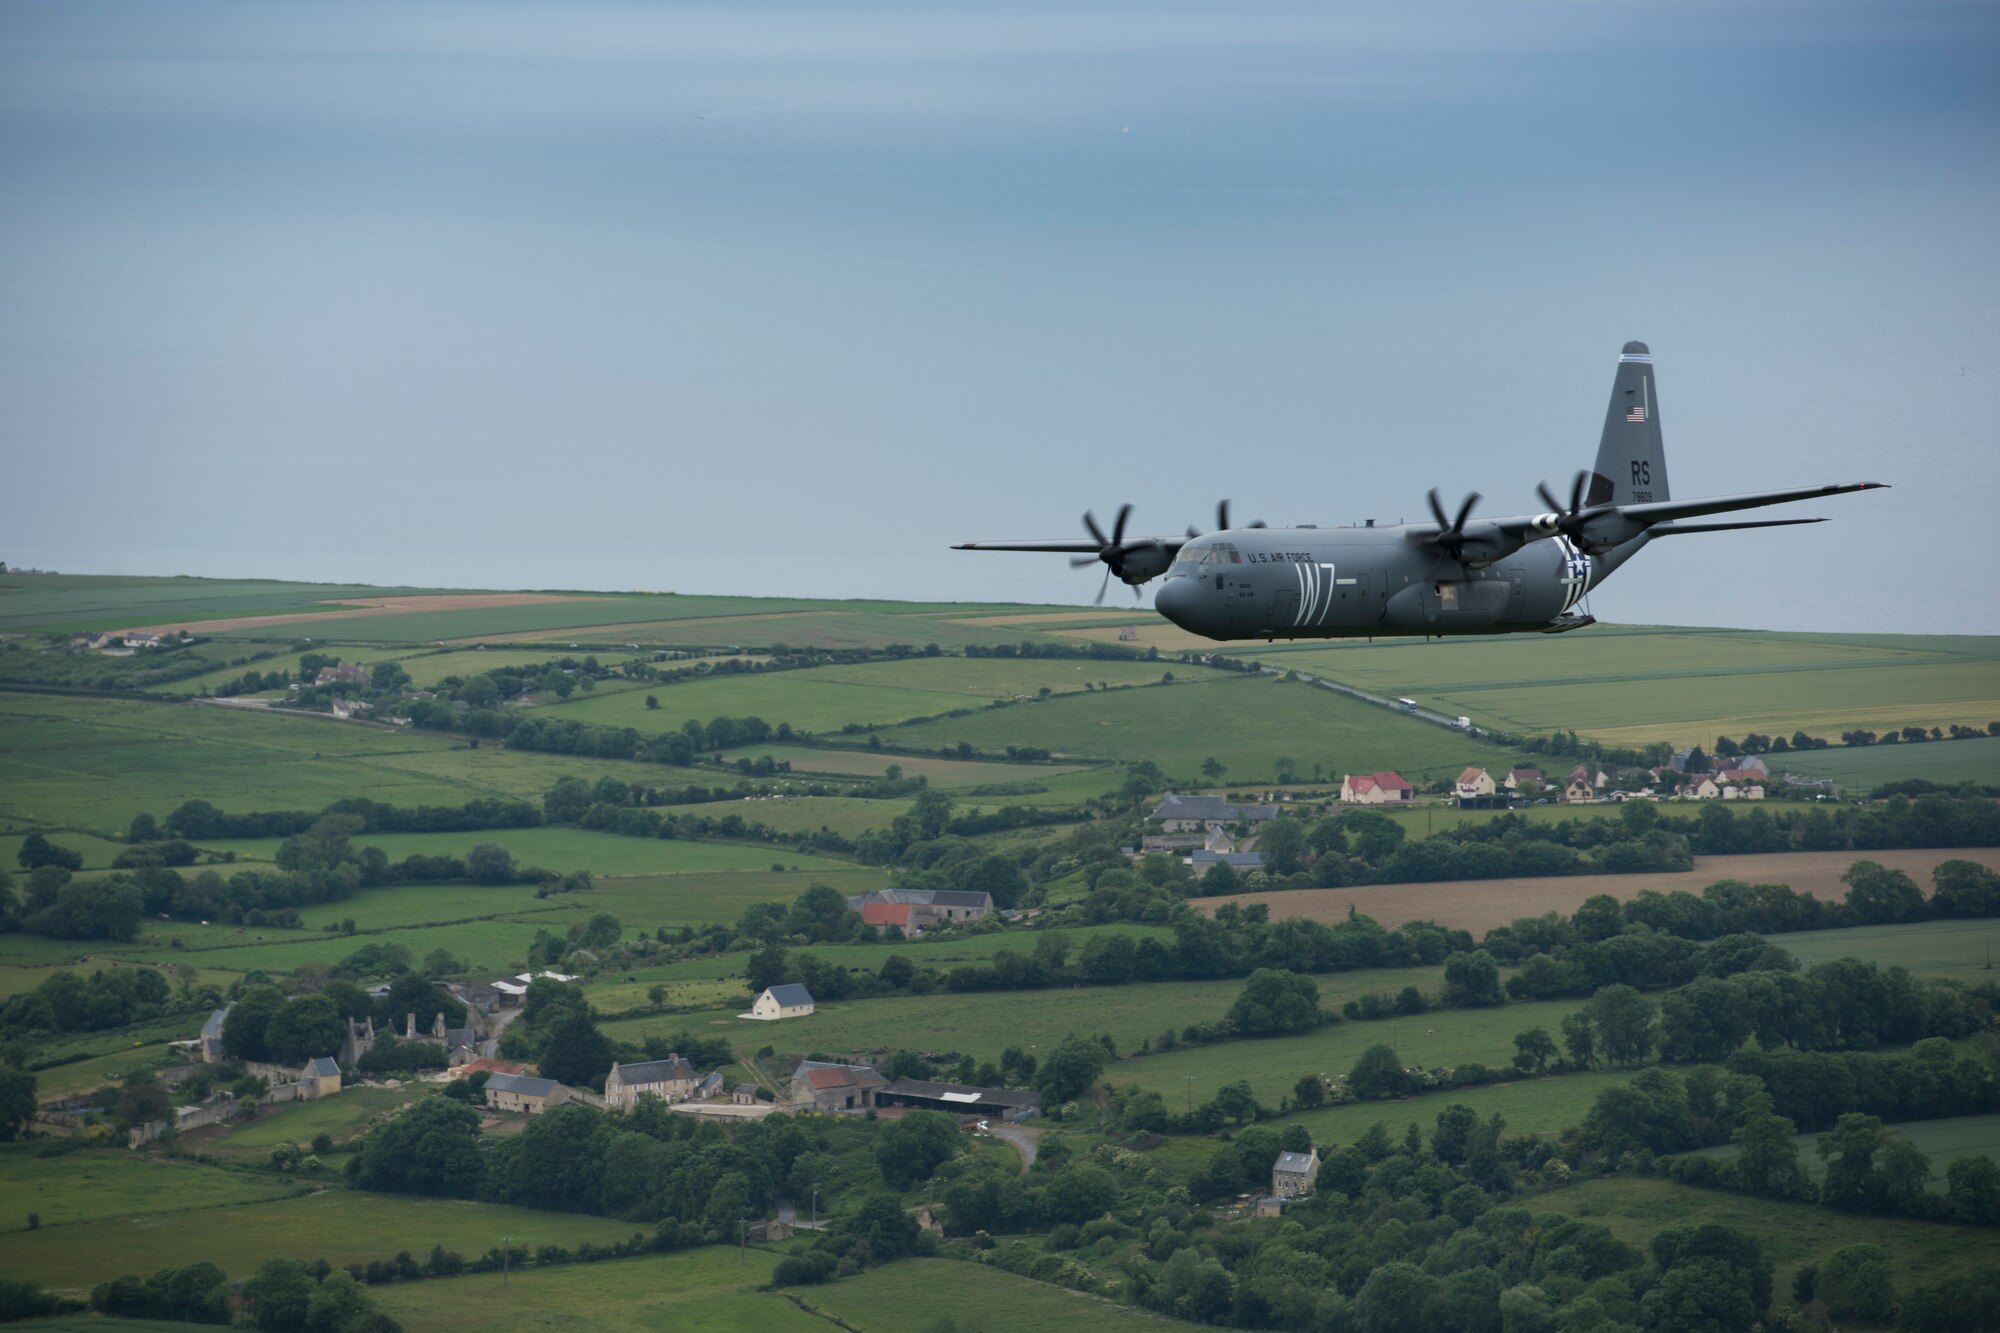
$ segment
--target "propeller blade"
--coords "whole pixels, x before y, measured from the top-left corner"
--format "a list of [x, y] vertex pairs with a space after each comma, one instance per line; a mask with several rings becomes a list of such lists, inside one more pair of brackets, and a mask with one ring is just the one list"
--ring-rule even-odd
[[1187, 537], [1191, 540], [1197, 539], [1202, 535], [1191, 523], [1186, 530]]
[[1100, 557], [1096, 555], [1079, 555], [1070, 557], [1069, 563], [1072, 568], [1081, 568], [1098, 562]]
[[1564, 510], [1560, 502], [1550, 491], [1546, 482], [1538, 482], [1536, 489], [1541, 499], [1551, 512], [1560, 513]]
[[1125, 527], [1133, 508], [1132, 504], [1126, 503], [1120, 506], [1114, 525], [1111, 545], [1122, 546]]
[[1230, 501], [1226, 498], [1218, 501], [1217, 512], [1217, 524], [1218, 530], [1228, 530], [1230, 526], [1229, 519], [1229, 509]]
[[1259, 529], [1268, 527], [1268, 524], [1263, 520], [1259, 519], [1253, 521], [1246, 525], [1248, 528]]
[[1143, 600], [1143, 595], [1139, 585], [1130, 585], [1136, 603]]
[[1573, 515], [1581, 509], [1583, 500], [1589, 480], [1590, 472], [1580, 469], [1576, 474], [1573, 483], [1569, 512]]
[[1429, 492], [1427, 497], [1429, 506], [1440, 528], [1448, 530], [1450, 526], [1448, 522], [1440, 500], [1440, 493], [1436, 488], [1432, 488]]
[[1452, 526], [1455, 531], [1462, 532], [1466, 522], [1475, 506], [1483, 497], [1479, 492], [1473, 492], [1468, 494], [1460, 509]]
[[1107, 564], [1106, 571], [1098, 592], [1094, 600], [1094, 605], [1102, 607], [1111, 574], [1110, 568]]
[[1084, 526], [1101, 547], [1109, 543], [1094, 517], [1094, 513], [1087, 510], [1083, 517]]

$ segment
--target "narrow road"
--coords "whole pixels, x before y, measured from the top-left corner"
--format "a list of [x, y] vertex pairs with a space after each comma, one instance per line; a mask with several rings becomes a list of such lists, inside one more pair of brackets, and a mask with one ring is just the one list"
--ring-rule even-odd
[[1016, 1124], [996, 1119], [988, 1122], [990, 1134], [1009, 1143], [1019, 1152], [1023, 1160], [1022, 1170], [1024, 1174], [1032, 1167], [1037, 1155], [1037, 1145], [1038, 1131]]

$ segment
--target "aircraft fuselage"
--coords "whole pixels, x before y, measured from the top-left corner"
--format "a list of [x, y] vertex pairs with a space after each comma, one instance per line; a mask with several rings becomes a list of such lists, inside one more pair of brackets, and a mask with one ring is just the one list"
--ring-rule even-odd
[[1371, 527], [1240, 529], [1206, 535], [1183, 545], [1155, 592], [1158, 612], [1191, 633], [1218, 640], [1422, 636], [1566, 630], [1590, 623], [1577, 609], [1585, 594], [1646, 543], [1643, 536], [1600, 555], [1585, 554], [1560, 534], [1533, 542], [1480, 569], [1454, 561], [1420, 539], [1431, 528]]

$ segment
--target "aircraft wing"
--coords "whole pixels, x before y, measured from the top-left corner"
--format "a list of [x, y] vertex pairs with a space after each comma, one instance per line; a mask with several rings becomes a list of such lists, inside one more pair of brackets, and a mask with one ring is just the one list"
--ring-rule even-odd
[[[1103, 547], [1097, 542], [1072, 538], [1061, 539], [1004, 541], [978, 541], [954, 544], [951, 549], [964, 550], [1072, 553], [1097, 555]], [[1175, 552], [1190, 539], [1184, 535], [1169, 537], [1136, 537], [1124, 539], [1121, 544], [1128, 548], [1150, 547], [1163, 549], [1170, 553]]]
[[1827, 496], [1887, 487], [1885, 483], [1862, 482], [1687, 500], [1677, 500], [1617, 506], [1616, 511], [1623, 517], [1647, 525], [1672, 520], [1697, 517]]

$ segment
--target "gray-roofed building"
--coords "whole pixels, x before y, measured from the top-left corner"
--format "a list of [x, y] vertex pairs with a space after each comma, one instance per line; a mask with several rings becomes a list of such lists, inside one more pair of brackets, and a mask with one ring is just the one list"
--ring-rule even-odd
[[639, 1095], [653, 1095], [670, 1104], [695, 1095], [699, 1081], [696, 1071], [687, 1059], [678, 1055], [672, 1055], [665, 1059], [614, 1065], [606, 1078], [604, 1096], [608, 1107], [628, 1109], [636, 1105]]
[[1262, 870], [1264, 863], [1261, 855], [1254, 852], [1223, 852], [1203, 849], [1191, 852], [1186, 862], [1198, 872], [1205, 873], [1207, 869], [1219, 864], [1226, 864], [1238, 870]]
[[1163, 797], [1148, 816], [1150, 821], [1159, 823], [1168, 833], [1210, 829], [1223, 825], [1241, 823], [1259, 823], [1277, 817], [1279, 808], [1273, 804], [1239, 805], [1221, 797], [1201, 795], [1190, 796], [1170, 793]]
[[489, 1105], [498, 1110], [539, 1114], [568, 1100], [569, 1088], [555, 1080], [524, 1075], [495, 1073], [490, 1075], [484, 1089]]
[[309, 1060], [299, 1076], [300, 1091], [299, 1095], [302, 1100], [313, 1100], [337, 1094], [342, 1090], [342, 1077], [340, 1067], [332, 1056], [322, 1056]]
[[1039, 1096], [1032, 1091], [993, 1088], [918, 1080], [899, 1080], [875, 1090], [875, 1104], [879, 1107], [896, 1106], [944, 1111], [969, 1116], [1022, 1120], [1039, 1113]]
[[223, 1032], [229, 1011], [234, 1007], [233, 1003], [213, 1011], [204, 1024], [200, 1036], [201, 1059], [205, 1063], [223, 1063], [227, 1058], [223, 1043]]
[[814, 1011], [814, 1001], [804, 985], [793, 983], [787, 983], [768, 988], [758, 996], [747, 1016], [759, 1019], [774, 1020], [809, 1015]]
[[1316, 1147], [1308, 1152], [1280, 1152], [1272, 1168], [1272, 1192], [1274, 1197], [1281, 1200], [1300, 1197], [1312, 1191], [1320, 1163]]

